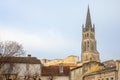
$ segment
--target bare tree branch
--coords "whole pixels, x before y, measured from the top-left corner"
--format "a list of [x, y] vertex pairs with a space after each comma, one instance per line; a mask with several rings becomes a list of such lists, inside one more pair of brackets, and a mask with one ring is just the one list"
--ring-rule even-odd
[[[3, 66], [4, 68], [4, 65], [7, 64], [3, 61], [7, 61], [8, 59], [8, 57], [17, 57], [25, 54], [25, 51], [23, 50], [23, 46], [20, 44], [14, 41], [6, 41], [4, 42], [0, 42], [0, 55], [1, 53], [0, 62], [0, 70]], [[9, 78], [12, 72], [10, 71], [14, 71], [11, 69], [16, 66], [12, 65], [12, 63], [8, 63], [10, 66], [7, 70], [1, 72], [1, 70], [0, 72], [1, 73], [0, 76], [4, 74], [4, 75], [6, 78], [7, 80]], [[18, 72], [14, 74], [16, 74], [15, 80], [17, 78]], [[6, 72], [7, 72], [7, 73], [6, 74]]]
[[23, 50], [23, 46], [20, 44], [14, 41], [8, 41], [4, 42], [0, 42], [0, 52], [4, 58], [5, 57], [18, 56], [22, 55], [26, 52]]

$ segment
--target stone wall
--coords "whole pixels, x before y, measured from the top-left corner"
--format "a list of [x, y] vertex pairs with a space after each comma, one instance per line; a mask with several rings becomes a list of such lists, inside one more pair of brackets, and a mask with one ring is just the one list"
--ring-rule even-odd
[[[70, 76], [54, 76], [52, 80], [70, 80], [69, 77]], [[42, 75], [41, 80], [50, 80], [50, 77], [48, 76], [43, 76]]]
[[41, 60], [42, 64], [45, 66], [57, 65], [61, 63], [70, 63], [77, 64], [77, 63], [79, 60], [78, 56], [74, 56], [73, 55], [69, 56], [67, 58], [61, 59], [56, 59], [52, 60], [44, 59]]
[[[2, 67], [0, 71], [3, 78], [4, 78], [6, 77], [2, 74], [9, 74], [13, 75], [11, 76], [16, 75], [17, 79], [18, 80], [24, 80], [25, 76], [28, 76], [32, 78], [35, 76], [36, 76], [40, 77], [41, 73], [41, 65], [39, 64], [29, 64], [25, 63], [27, 64], [23, 63], [13, 63], [13, 65], [14, 65], [12, 69], [10, 68], [9, 67], [10, 64], [6, 64]], [[11, 72], [7, 71], [11, 69]]]
[[118, 71], [118, 75], [116, 76], [118, 76], [118, 80], [120, 80], [120, 61], [119, 59], [116, 63], [116, 66]]
[[82, 67], [80, 66], [77, 67], [71, 70], [70, 75], [70, 79], [73, 80], [82, 80]]
[[113, 72], [108, 72], [97, 74], [92, 74], [84, 77], [84, 80], [117, 80], [116, 74], [117, 76], [116, 71], [111, 71]]

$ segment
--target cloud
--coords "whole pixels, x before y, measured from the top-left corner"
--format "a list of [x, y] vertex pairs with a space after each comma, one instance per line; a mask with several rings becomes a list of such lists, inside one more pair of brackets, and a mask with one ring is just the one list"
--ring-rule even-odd
[[71, 40], [72, 39], [67, 38], [63, 35], [58, 32], [56, 32], [52, 30], [40, 30], [40, 33], [39, 34], [33, 33], [35, 34], [31, 33], [31, 34], [20, 30], [18, 29], [8, 28], [8, 25], [7, 28], [3, 28], [7, 26], [3, 25], [5, 26], [1, 25], [4, 27], [0, 29], [0, 37], [2, 41], [10, 40], [19, 42], [21, 44], [25, 47], [26, 50], [28, 50], [28, 52], [36, 50], [38, 51], [39, 50], [51, 52], [60, 52], [64, 50], [69, 48], [70, 49], [75, 46], [75, 41]]

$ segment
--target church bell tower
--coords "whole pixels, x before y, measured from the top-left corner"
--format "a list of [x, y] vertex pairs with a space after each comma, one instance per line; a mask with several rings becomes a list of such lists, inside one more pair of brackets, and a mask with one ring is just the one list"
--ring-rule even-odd
[[94, 24], [92, 25], [91, 19], [89, 5], [88, 7], [86, 19], [86, 24], [84, 25], [82, 25], [82, 51], [81, 58], [82, 62], [84, 62], [95, 61], [100, 62], [99, 55], [98, 51], [97, 50], [96, 44], [95, 33], [95, 25]]

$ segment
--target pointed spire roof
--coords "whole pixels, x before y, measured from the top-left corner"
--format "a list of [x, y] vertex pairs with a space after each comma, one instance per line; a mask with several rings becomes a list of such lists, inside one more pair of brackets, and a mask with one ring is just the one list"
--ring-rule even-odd
[[86, 22], [85, 27], [87, 28], [88, 27], [92, 27], [91, 20], [90, 12], [89, 5], [88, 6], [87, 14], [86, 18]]

